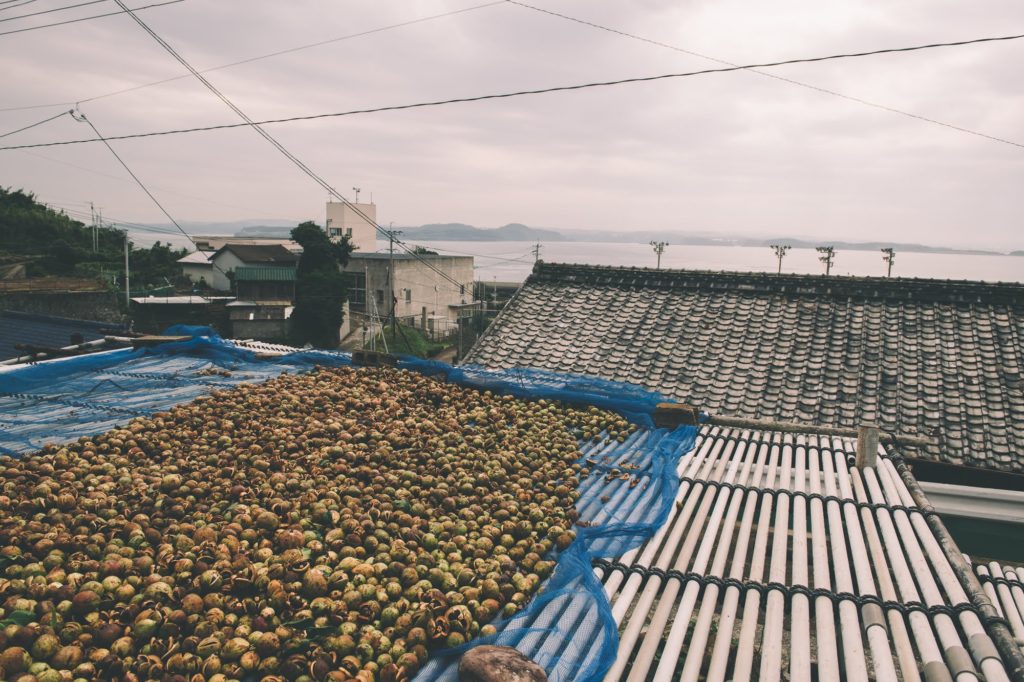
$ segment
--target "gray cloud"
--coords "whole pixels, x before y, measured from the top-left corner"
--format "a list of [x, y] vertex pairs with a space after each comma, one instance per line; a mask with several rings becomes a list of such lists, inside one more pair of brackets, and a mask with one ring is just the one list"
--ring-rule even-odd
[[[272, 133], [344, 193], [357, 184], [379, 204], [378, 219], [404, 224], [456, 220], [491, 226], [513, 221], [563, 228], [721, 230], [735, 233], [812, 235], [834, 239], [876, 238], [1020, 248], [1024, 151], [750, 73], [730, 73], [611, 88], [273, 126]], [[209, 73], [209, 78], [254, 118], [288, 116], [703, 68], [712, 62], [504, 4]], [[928, 0], [810, 2], [787, 0], [762, 6], [736, 0], [627, 3], [538, 0], [538, 5], [734, 62], [759, 61], [1019, 32], [1024, 25], [1024, 5], [1006, 0], [987, 3], [982, 13], [968, 3]], [[1024, 107], [1017, 66], [1024, 54], [1024, 41], [772, 69], [772, 73], [1020, 142]], [[181, 221], [320, 217], [325, 193], [251, 131], [242, 129], [114, 143]], [[299, 0], [287, 3], [189, 0], [139, 14], [199, 69], [467, 6], [473, 3]], [[0, 37], [0, 60], [7, 66], [2, 107], [75, 100], [178, 75], [182, 69], [125, 16]], [[164, 222], [101, 145], [0, 153], [0, 183], [29, 188], [52, 203], [94, 201], [122, 220]], [[234, 122], [233, 114], [194, 81], [187, 79], [82, 104], [83, 111], [107, 134]], [[85, 126], [65, 119], [4, 140], [31, 143], [86, 136]], [[59, 110], [0, 111], [0, 130], [15, 129]]]

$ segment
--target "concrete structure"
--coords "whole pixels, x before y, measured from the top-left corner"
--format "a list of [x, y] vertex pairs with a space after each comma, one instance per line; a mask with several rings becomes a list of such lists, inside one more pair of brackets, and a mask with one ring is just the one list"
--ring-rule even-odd
[[[442, 333], [454, 328], [460, 318], [471, 314], [474, 302], [473, 293], [473, 257], [397, 254], [393, 256], [394, 268], [395, 316], [404, 324]], [[373, 301], [381, 320], [387, 318], [391, 309], [390, 286], [388, 276], [391, 257], [386, 253], [356, 253], [352, 255], [346, 271], [350, 273], [349, 300], [352, 310], [369, 316], [373, 311]]]
[[234, 270], [237, 299], [227, 305], [232, 335], [239, 338], [254, 339], [269, 341], [283, 341], [288, 339], [290, 322], [295, 294], [296, 270], [291, 267], [269, 266], [239, 266]]
[[[348, 204], [333, 202], [327, 202], [326, 207], [326, 226], [328, 235], [336, 240], [346, 236], [350, 237], [355, 251], [373, 252], [376, 248], [376, 205], [372, 203], [358, 203]], [[365, 218], [354, 210], [352, 206], [366, 216]]]
[[0, 281], [0, 309], [5, 310], [76, 319], [94, 320], [119, 323], [123, 322], [123, 294], [111, 289], [108, 284], [96, 278], [43, 277]]
[[209, 296], [181, 295], [183, 296], [135, 297], [131, 298], [130, 315], [136, 331], [148, 333], [160, 333], [170, 325], [179, 324], [187, 324], [201, 326], [210, 326], [224, 333], [227, 328], [227, 317], [225, 305], [232, 298], [225, 296]]

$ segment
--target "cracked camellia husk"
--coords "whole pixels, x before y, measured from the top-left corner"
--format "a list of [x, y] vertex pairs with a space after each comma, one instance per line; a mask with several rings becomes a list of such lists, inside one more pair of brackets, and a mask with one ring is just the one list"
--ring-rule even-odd
[[394, 682], [410, 678], [435, 650], [495, 632], [490, 620], [520, 610], [554, 569], [550, 550], [567, 547], [574, 539], [576, 488], [581, 475], [579, 440], [625, 439], [634, 428], [615, 414], [543, 401], [525, 401], [460, 387], [409, 372], [390, 369], [320, 369], [222, 391], [100, 434], [17, 459], [0, 456], [0, 620], [16, 617], [26, 621], [0, 630], [0, 678], [70, 682], [75, 679], [264, 680], [350, 680]]

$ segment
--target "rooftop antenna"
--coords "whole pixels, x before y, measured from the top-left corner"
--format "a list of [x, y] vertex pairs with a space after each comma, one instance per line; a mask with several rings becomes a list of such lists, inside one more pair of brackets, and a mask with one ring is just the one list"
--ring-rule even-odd
[[361, 190], [361, 189], [357, 187], [352, 188], [355, 193], [355, 202], [353, 202], [358, 204], [359, 200], [359, 194]]
[[788, 251], [791, 247], [787, 245], [772, 244], [770, 246], [778, 260], [778, 268], [777, 273], [781, 274], [782, 261]]
[[887, 277], [891, 277], [891, 273], [894, 262], [895, 256], [894, 248], [882, 248], [881, 251], [883, 254], [883, 259], [887, 264]]
[[665, 247], [669, 245], [668, 242], [659, 242], [651, 241], [650, 244], [653, 247], [654, 251], [657, 255], [657, 264], [656, 269], [660, 269], [661, 257], [665, 249]]

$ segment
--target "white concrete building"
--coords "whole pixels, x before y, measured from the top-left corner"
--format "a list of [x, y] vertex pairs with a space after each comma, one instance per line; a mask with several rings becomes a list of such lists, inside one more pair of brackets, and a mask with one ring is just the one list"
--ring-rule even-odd
[[[395, 316], [403, 323], [420, 328], [443, 332], [455, 326], [459, 318], [469, 316], [476, 305], [473, 295], [474, 261], [472, 257], [460, 256], [394, 254], [394, 267]], [[366, 253], [354, 252], [345, 271], [350, 274], [349, 301], [352, 310], [370, 316], [375, 311], [382, 321], [388, 317], [391, 309], [390, 286], [388, 277], [391, 258], [388, 253]]]
[[[355, 251], [372, 252], [376, 250], [376, 205], [372, 203], [358, 203], [348, 204], [336, 202], [327, 202], [326, 207], [326, 226], [328, 235], [333, 239], [340, 239], [345, 236], [349, 236]], [[366, 216], [360, 215], [353, 207]]]

